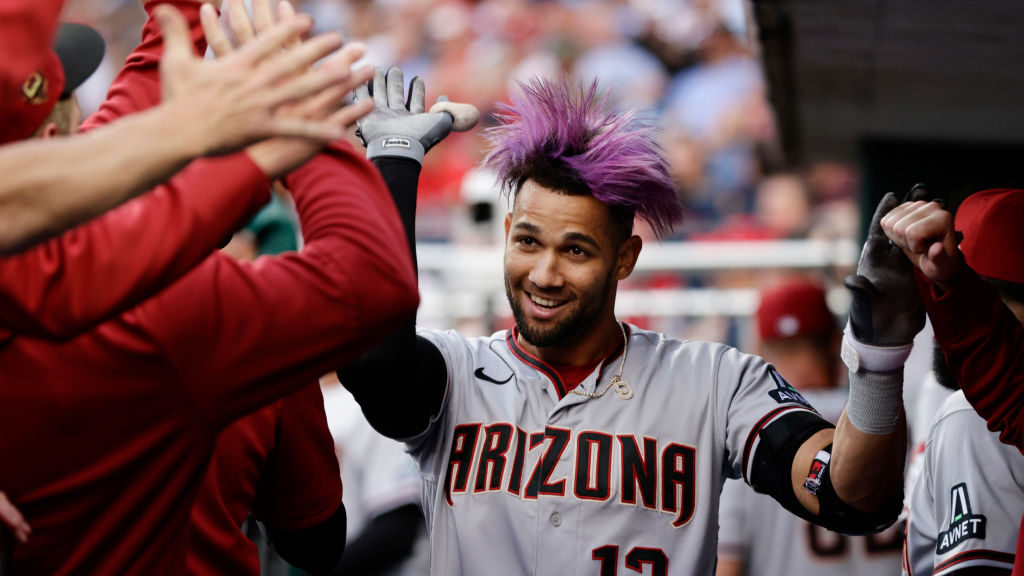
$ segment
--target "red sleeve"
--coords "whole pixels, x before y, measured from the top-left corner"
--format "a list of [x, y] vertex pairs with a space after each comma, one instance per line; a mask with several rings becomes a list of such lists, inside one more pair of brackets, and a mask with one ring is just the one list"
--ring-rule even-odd
[[72, 337], [117, 312], [131, 307], [174, 281], [204, 259], [269, 200], [269, 182], [260, 169], [244, 154], [195, 161], [168, 183], [62, 235], [13, 256], [0, 259], [0, 326], [18, 333], [61, 339]]
[[314, 526], [326, 520], [335, 513], [342, 500], [342, 486], [338, 461], [335, 455], [333, 439], [329, 432], [320, 385], [315, 381], [283, 399], [277, 422], [275, 448], [269, 458], [258, 487], [253, 512], [259, 520], [274, 528], [292, 530]]
[[176, 284], [138, 309], [140, 322], [160, 343], [202, 412], [219, 426], [291, 392], [342, 364], [358, 357], [413, 316], [419, 299], [411, 259], [398, 213], [378, 171], [348, 144], [340, 143], [316, 157], [287, 179], [293, 193], [306, 243], [302, 251], [242, 263], [217, 253]]
[[[3, 0], [0, 4], [0, 83], [0, 104], [19, 97], [22, 86], [32, 72], [39, 69], [42, 65], [44, 57], [51, 47], [63, 2], [59, 0]], [[0, 110], [0, 122], [7, 122], [9, 110]]]
[[[0, 325], [15, 332], [60, 339], [69, 338], [117, 312], [131, 307], [187, 272], [223, 242], [269, 199], [267, 179], [246, 155], [241, 155], [196, 161], [163, 186], [57, 238], [9, 258], [0, 259]], [[158, 63], [163, 49], [158, 27], [152, 17], [144, 28], [142, 40], [118, 76], [102, 109], [87, 122], [95, 126], [160, 103]], [[162, 0], [145, 6], [151, 14], [156, 4], [167, 3], [176, 6], [189, 20], [197, 50], [206, 50], [199, 20], [199, 3], [188, 0]]]
[[167, 4], [175, 7], [184, 15], [189, 24], [192, 38], [197, 54], [201, 55], [205, 53], [207, 46], [201, 27], [199, 16], [200, 3], [192, 0], [158, 0], [147, 4], [145, 8], [149, 16], [142, 32], [141, 42], [131, 53], [109, 89], [106, 100], [97, 111], [84, 122], [80, 130], [85, 131], [111, 122], [117, 118], [154, 107], [161, 102], [161, 90], [159, 80], [159, 63], [163, 50], [162, 38], [159, 26], [152, 15], [157, 5]]
[[990, 430], [999, 431], [1001, 441], [1024, 451], [1024, 329], [991, 287], [965, 266], [950, 289], [941, 295], [937, 295], [928, 281], [918, 274], [918, 286], [935, 333], [935, 337], [945, 355], [949, 369], [956, 378], [970, 403], [987, 422]]

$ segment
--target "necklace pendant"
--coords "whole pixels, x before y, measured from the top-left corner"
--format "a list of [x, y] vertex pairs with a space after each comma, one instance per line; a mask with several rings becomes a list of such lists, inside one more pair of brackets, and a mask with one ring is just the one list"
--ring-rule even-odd
[[619, 398], [627, 401], [633, 397], [633, 392], [629, 384], [626, 380], [614, 375], [612, 379], [612, 384]]

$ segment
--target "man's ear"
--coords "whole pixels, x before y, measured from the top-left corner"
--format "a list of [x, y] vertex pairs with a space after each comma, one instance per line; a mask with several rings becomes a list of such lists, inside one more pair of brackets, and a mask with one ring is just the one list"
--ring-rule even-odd
[[622, 243], [618, 250], [615, 273], [616, 280], [622, 280], [630, 276], [635, 266], [642, 247], [642, 239], [637, 235], [633, 235]]
[[44, 125], [39, 131], [39, 138], [43, 139], [47, 139], [56, 137], [60, 135], [60, 131], [58, 126], [55, 122], [49, 121], [44, 124]]
[[504, 221], [505, 238], [506, 242], [507, 242], [511, 224], [512, 216], [512, 212], [507, 212]]

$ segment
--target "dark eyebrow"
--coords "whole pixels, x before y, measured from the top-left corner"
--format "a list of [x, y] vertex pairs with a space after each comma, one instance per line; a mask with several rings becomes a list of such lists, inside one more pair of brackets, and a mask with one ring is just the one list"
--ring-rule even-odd
[[573, 242], [591, 245], [595, 250], [600, 250], [601, 247], [597, 240], [586, 234], [578, 232], [571, 232], [564, 235], [563, 239], [567, 242]]
[[528, 222], [517, 222], [512, 228], [515, 230], [521, 230], [531, 234], [539, 234], [541, 230], [539, 226]]

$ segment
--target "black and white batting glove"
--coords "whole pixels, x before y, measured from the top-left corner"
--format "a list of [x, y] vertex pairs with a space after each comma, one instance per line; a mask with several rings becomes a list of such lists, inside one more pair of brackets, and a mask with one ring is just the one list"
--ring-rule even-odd
[[357, 101], [367, 98], [374, 98], [375, 110], [358, 121], [358, 134], [367, 149], [367, 158], [390, 157], [408, 158], [422, 164], [425, 153], [442, 140], [452, 131], [464, 131], [474, 127], [479, 118], [479, 111], [472, 105], [448, 102], [446, 97], [442, 96], [429, 112], [425, 108], [425, 88], [423, 80], [417, 76], [411, 81], [407, 98], [404, 93], [404, 80], [402, 70], [392, 66], [385, 75], [382, 69], [378, 68], [371, 84], [357, 88], [355, 95]]

